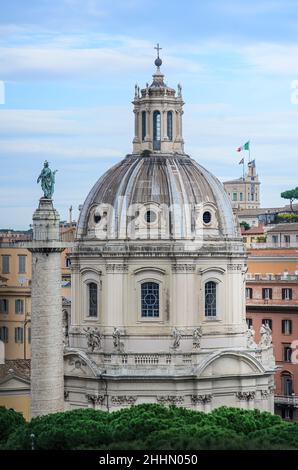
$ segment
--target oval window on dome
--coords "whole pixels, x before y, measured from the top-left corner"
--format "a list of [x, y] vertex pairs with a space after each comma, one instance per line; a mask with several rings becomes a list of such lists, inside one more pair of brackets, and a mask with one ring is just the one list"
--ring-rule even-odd
[[145, 216], [145, 221], [148, 223], [152, 223], [156, 221], [156, 217], [157, 217], [155, 212], [151, 210], [147, 210], [149, 211], [146, 211]]
[[209, 211], [205, 211], [203, 214], [203, 221], [205, 224], [209, 224], [211, 221], [211, 212]]

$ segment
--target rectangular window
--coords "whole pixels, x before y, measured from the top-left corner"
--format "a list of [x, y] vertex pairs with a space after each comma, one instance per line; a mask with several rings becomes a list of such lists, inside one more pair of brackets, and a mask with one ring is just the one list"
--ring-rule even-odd
[[264, 325], [270, 326], [269, 327], [271, 330], [272, 332], [272, 319], [263, 319], [262, 322], [263, 326]]
[[5, 314], [7, 314], [9, 310], [9, 303], [8, 299], [0, 299], [0, 313]]
[[292, 289], [290, 288], [282, 288], [282, 299], [285, 300], [292, 300]]
[[19, 262], [19, 273], [26, 273], [26, 256], [24, 255], [20, 255], [18, 256]]
[[28, 330], [28, 343], [31, 344], [31, 327], [29, 327]]
[[241, 192], [239, 193], [240, 201], [243, 201], [243, 193]]
[[23, 314], [24, 312], [24, 300], [20, 299], [16, 299], [15, 302], [15, 313], [18, 314]]
[[286, 335], [290, 335], [292, 332], [292, 322], [293, 321], [285, 319], [287, 320], [282, 320], [282, 333]]
[[10, 271], [9, 260], [10, 256], [8, 255], [2, 255], [2, 273], [5, 274], [9, 273]]
[[262, 291], [262, 295], [263, 299], [269, 300], [267, 299], [272, 299], [272, 288], [263, 288]]
[[233, 192], [233, 201], [237, 201], [237, 192]]
[[249, 328], [253, 326], [253, 322], [251, 318], [246, 318], [247, 327]]
[[0, 328], [0, 340], [4, 342], [4, 343], [8, 343], [9, 336], [8, 335], [8, 328], [5, 326], [1, 327]]
[[273, 235], [272, 238], [272, 243], [277, 244], [278, 242], [278, 236], [277, 235]]
[[285, 243], [290, 244], [290, 235], [284, 235], [284, 241]]
[[283, 353], [283, 360], [286, 362], [291, 362], [291, 360], [292, 348], [288, 345], [286, 346], [284, 346]]
[[254, 193], [251, 193], [251, 201], [254, 201]]
[[252, 299], [253, 295], [253, 289], [249, 287], [246, 287], [246, 299]]
[[23, 328], [19, 327], [18, 327], [16, 328], [15, 329], [15, 342], [18, 343], [23, 343]]

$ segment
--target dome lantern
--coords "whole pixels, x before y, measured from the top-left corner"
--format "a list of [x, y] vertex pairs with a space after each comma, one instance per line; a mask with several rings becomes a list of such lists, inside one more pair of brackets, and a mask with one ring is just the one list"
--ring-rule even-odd
[[135, 118], [135, 135], [133, 141], [133, 153], [138, 154], [145, 150], [161, 153], [171, 154], [184, 152], [184, 142], [182, 136], [182, 125], [183, 103], [180, 86], [177, 96], [175, 90], [167, 86], [164, 80], [164, 76], [160, 70], [162, 63], [159, 53], [161, 49], [158, 43], [155, 48], [157, 51], [157, 57], [155, 61], [156, 70], [151, 85], [147, 83], [145, 88], [136, 93], [133, 101]]

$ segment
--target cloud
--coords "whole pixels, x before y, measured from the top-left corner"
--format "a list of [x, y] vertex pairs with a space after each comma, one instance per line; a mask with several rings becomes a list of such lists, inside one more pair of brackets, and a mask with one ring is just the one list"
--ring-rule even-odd
[[297, 59], [298, 53], [298, 44], [259, 43], [254, 45], [244, 47], [242, 54], [246, 57], [248, 62], [255, 66], [260, 72], [267, 73], [272, 73], [280, 75], [293, 75], [292, 79], [298, 78], [298, 63]]
[[[0, 42], [0, 54], [1, 58], [0, 67], [0, 79], [17, 81], [31, 79], [35, 80], [68, 79], [75, 81], [82, 79], [94, 80], [105, 75], [113, 74], [118, 77], [120, 72], [128, 73], [134, 70], [147, 70], [149, 65], [152, 61], [152, 44], [147, 41], [127, 36], [117, 35], [97, 34], [91, 33], [87, 36], [82, 34], [75, 34], [63, 35], [53, 32], [43, 31], [35, 33], [31, 31], [25, 34], [25, 29], [21, 34], [20, 44], [16, 44], [17, 40], [7, 46], [4, 41]], [[197, 61], [173, 55], [167, 55], [167, 67], [168, 71], [181, 69], [185, 72], [195, 73], [201, 71], [202, 67]]]

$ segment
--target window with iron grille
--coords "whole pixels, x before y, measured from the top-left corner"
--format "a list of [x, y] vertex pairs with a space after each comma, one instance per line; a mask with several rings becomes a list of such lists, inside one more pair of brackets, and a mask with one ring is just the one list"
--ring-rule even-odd
[[98, 287], [96, 283], [92, 282], [88, 284], [89, 296], [89, 317], [97, 317], [98, 307]]
[[208, 317], [215, 317], [217, 313], [217, 298], [216, 300], [217, 288], [216, 284], [214, 281], [210, 281], [205, 284], [205, 316]]
[[141, 284], [141, 313], [142, 317], [159, 317], [159, 302], [160, 304], [159, 295], [159, 284], [154, 282], [146, 282]]

